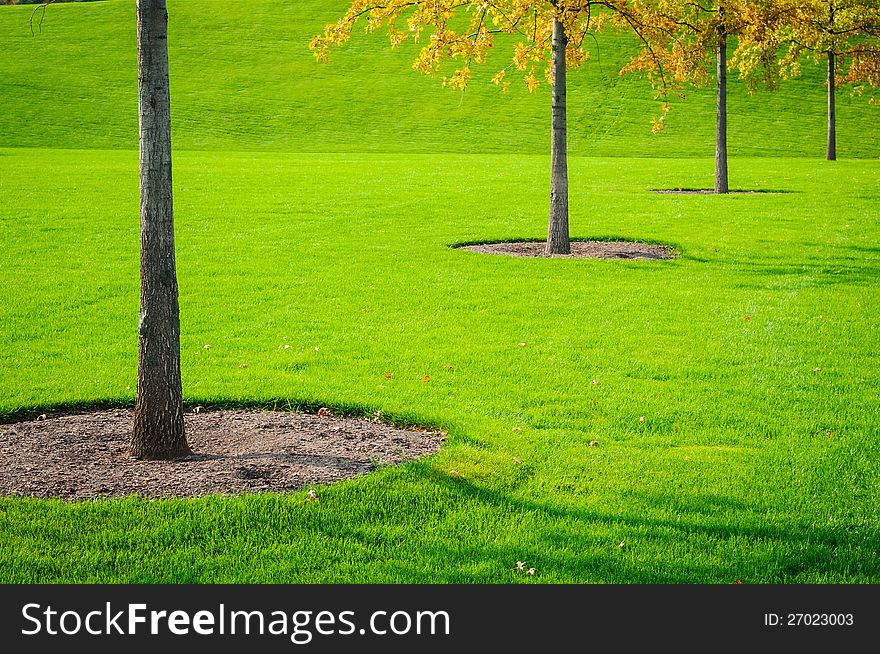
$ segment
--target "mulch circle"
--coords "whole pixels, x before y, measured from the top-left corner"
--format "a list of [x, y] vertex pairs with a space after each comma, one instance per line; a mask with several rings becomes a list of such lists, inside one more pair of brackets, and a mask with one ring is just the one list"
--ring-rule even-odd
[[[678, 258], [680, 252], [669, 246], [644, 243], [617, 241], [571, 241], [571, 255], [550, 255], [553, 257], [578, 259], [583, 258], [641, 260], [662, 260]], [[457, 248], [483, 253], [523, 257], [548, 257], [544, 252], [545, 242], [530, 241], [526, 242], [512, 242], [492, 243], [458, 246]]]
[[776, 194], [781, 191], [759, 190], [731, 190], [726, 193], [720, 194], [716, 194], [714, 189], [686, 189], [680, 188], [678, 189], [651, 189], [651, 192], [657, 194], [695, 195], [741, 195], [764, 194]]
[[376, 465], [394, 464], [438, 451], [444, 439], [442, 433], [423, 430], [406, 430], [366, 419], [276, 411], [242, 410], [211, 411], [185, 414], [185, 431], [194, 455], [174, 461], [138, 461], [126, 455], [133, 419], [132, 410], [112, 409], [0, 425], [0, 495], [54, 497], [70, 500], [136, 495], [153, 498], [291, 491], [313, 484], [321, 484], [359, 476], [373, 470]]

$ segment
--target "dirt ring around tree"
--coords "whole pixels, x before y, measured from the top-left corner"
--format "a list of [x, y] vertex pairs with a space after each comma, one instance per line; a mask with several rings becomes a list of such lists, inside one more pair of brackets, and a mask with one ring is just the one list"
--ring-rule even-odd
[[368, 419], [288, 412], [238, 409], [185, 413], [185, 430], [193, 455], [173, 461], [145, 461], [132, 459], [126, 453], [134, 415], [129, 409], [112, 409], [68, 415], [50, 415], [27, 421], [0, 425], [0, 495], [80, 500], [133, 495], [154, 498], [292, 491], [363, 475], [382, 465], [396, 464], [437, 452], [444, 441], [444, 433], [420, 429], [402, 429]]
[[[665, 260], [679, 258], [680, 254], [674, 247], [664, 245], [625, 241], [574, 241], [570, 243], [571, 255], [549, 255], [553, 258], [583, 259], [654, 260]], [[468, 250], [481, 253], [522, 257], [549, 257], [544, 253], [545, 241], [525, 241], [521, 242], [501, 242], [452, 246], [456, 249]]]
[[671, 189], [650, 189], [651, 193], [665, 195], [735, 195], [780, 194], [785, 193], [788, 191], [754, 189], [750, 190], [740, 189], [732, 189], [725, 193], [717, 194], [714, 189], [677, 188]]

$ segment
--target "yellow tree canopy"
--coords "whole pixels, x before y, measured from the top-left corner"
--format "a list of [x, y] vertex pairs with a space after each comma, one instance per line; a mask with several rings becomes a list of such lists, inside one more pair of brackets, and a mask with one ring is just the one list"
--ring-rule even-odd
[[880, 0], [779, 0], [787, 6], [787, 18], [778, 35], [780, 45], [787, 45], [788, 49], [781, 62], [787, 73], [798, 74], [801, 56], [810, 54], [817, 59], [832, 52], [839, 60], [849, 62], [845, 74], [837, 78], [837, 84], [854, 83], [860, 92], [865, 86], [880, 87]]
[[719, 43], [729, 44], [732, 49], [728, 62], [754, 88], [760, 81], [772, 86], [782, 75], [779, 57], [779, 34], [791, 10], [787, 0], [712, 0], [704, 3], [691, 0], [656, 0], [651, 10], [644, 13], [646, 41], [661, 45], [644, 52], [625, 67], [625, 72], [638, 71], [653, 74], [663, 72], [665, 81], [676, 88], [687, 82], [701, 87], [712, 80], [710, 63], [714, 60]]

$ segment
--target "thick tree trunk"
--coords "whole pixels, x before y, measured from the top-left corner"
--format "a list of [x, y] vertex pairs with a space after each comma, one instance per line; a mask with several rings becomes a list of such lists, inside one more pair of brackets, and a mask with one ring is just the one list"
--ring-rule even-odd
[[561, 21], [556, 17], [553, 24], [552, 59], [552, 107], [550, 204], [548, 236], [544, 254], [570, 254], [568, 211], [567, 135], [566, 98], [566, 50], [568, 39]]
[[827, 78], [828, 92], [828, 111], [827, 142], [826, 159], [830, 161], [836, 160], [836, 118], [835, 95], [836, 78], [835, 77], [835, 56], [833, 52], [828, 52], [827, 56], [828, 60]]
[[720, 34], [717, 49], [717, 92], [716, 127], [715, 181], [714, 193], [729, 193], [728, 176], [727, 120], [727, 42], [726, 35]]
[[169, 80], [167, 44], [167, 16], [165, 0], [137, 0], [138, 79], [139, 83], [141, 278], [137, 395], [130, 453], [135, 458], [168, 459], [179, 457], [190, 452], [184, 433], [180, 365], [180, 334], [173, 223]]

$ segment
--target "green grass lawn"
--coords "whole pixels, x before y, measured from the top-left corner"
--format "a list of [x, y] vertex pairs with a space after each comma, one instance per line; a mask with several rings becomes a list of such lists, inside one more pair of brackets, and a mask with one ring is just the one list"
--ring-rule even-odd
[[[474, 80], [464, 94], [441, 87], [440, 81], [412, 71], [413, 45], [392, 51], [384, 34], [365, 35], [358, 27], [350, 43], [333, 55], [328, 65], [318, 64], [308, 49], [309, 39], [343, 14], [351, 0], [169, 0], [169, 38], [174, 144], [177, 149], [218, 151], [377, 152], [549, 153], [549, 90], [530, 95], [518, 81], [506, 95], [488, 79], [510, 62], [514, 41], [501, 39], [485, 66], [474, 66]], [[137, 149], [137, 93], [134, 1], [109, 0], [49, 6], [41, 30], [33, 37], [27, 22], [34, 7], [0, 7], [0, 147], [43, 147], [97, 149]], [[630, 36], [599, 36], [597, 45], [590, 45], [592, 61], [569, 76], [569, 143], [572, 154], [587, 156], [714, 156], [714, 90], [688, 91], [686, 102], [674, 100], [665, 132], [653, 136], [650, 122], [661, 110], [647, 81], [617, 74], [638, 43]], [[729, 108], [731, 156], [824, 156], [826, 100], [822, 67], [805, 63], [803, 76], [775, 91], [748, 96], [740, 82], [731, 74]], [[844, 89], [838, 93], [839, 157], [880, 157], [880, 137], [876, 125], [880, 111]]]
[[[191, 500], [65, 502], [0, 497], [0, 582], [639, 582], [880, 583], [880, 326], [880, 167], [875, 110], [842, 98], [840, 156], [863, 156], [830, 164], [822, 160], [822, 89], [802, 81], [760, 99], [737, 94], [742, 119], [732, 135], [732, 186], [785, 192], [724, 197], [655, 195], [648, 188], [711, 186], [711, 96], [698, 93], [676, 108], [669, 131], [657, 139], [649, 134], [653, 105], [640, 82], [614, 79], [610, 92], [588, 88], [600, 74], [587, 68], [574, 76], [600, 100], [576, 114], [570, 166], [573, 237], [646, 239], [679, 246], [682, 259], [658, 262], [539, 260], [489, 256], [448, 248], [459, 242], [545, 236], [548, 186], [546, 91], [533, 96], [473, 86], [463, 98], [410, 71], [408, 54], [386, 52], [382, 38], [359, 38], [327, 68], [312, 64], [300, 41], [342, 12], [344, 0], [285, 3], [171, 3], [176, 212], [184, 394], [189, 404], [326, 405], [449, 430], [447, 445], [430, 459], [320, 489], [321, 504], [303, 503], [305, 492]], [[58, 405], [131, 404], [134, 398], [138, 293], [137, 165], [133, 3], [112, 1], [50, 7], [40, 37], [26, 31], [29, 8], [0, 7], [0, 414], [5, 419]], [[517, 559], [537, 568], [535, 578], [513, 569]], [[797, 131], [812, 121], [819, 127], [811, 137]], [[818, 158], [772, 158], [785, 152]]]

